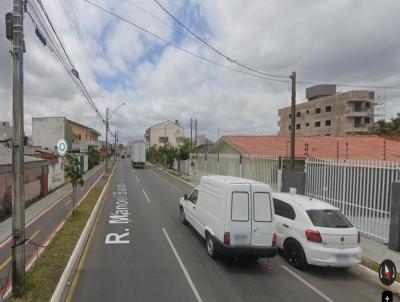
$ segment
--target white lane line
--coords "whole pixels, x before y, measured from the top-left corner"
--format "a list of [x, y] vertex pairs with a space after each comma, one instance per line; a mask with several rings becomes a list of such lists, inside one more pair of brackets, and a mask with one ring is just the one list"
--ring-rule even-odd
[[140, 182], [140, 181], [138, 177], [136, 175], [136, 179], [139, 184]]
[[150, 203], [150, 200], [146, 193], [144, 189], [142, 189], [143, 193], [144, 193], [145, 197], [146, 198], [148, 203]]
[[182, 194], [183, 192], [175, 186], [165, 179], [159, 174], [153, 171], [154, 174], [158, 175], [159, 178], [173, 188], [173, 189]]
[[291, 270], [285, 266], [283, 265], [280, 266], [293, 276], [321, 297], [326, 301], [329, 302], [334, 302], [334, 300], [333, 300], [316, 288], [307, 281], [300, 276], [296, 273]]
[[174, 254], [178, 261], [183, 272], [198, 302], [202, 302], [202, 299], [199, 294], [193, 282], [184, 265], [172, 242], [167, 232], [163, 227], [162, 229], [167, 240]]

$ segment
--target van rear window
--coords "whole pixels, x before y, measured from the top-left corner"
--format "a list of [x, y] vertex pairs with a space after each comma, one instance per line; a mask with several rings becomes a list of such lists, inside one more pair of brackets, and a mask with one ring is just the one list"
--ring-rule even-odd
[[233, 192], [232, 196], [231, 215], [231, 220], [234, 221], [249, 221], [249, 194], [246, 192]]
[[253, 195], [254, 204], [253, 205], [253, 211], [254, 221], [259, 222], [271, 222], [272, 220], [272, 214], [271, 205], [270, 194], [267, 192], [255, 192]]

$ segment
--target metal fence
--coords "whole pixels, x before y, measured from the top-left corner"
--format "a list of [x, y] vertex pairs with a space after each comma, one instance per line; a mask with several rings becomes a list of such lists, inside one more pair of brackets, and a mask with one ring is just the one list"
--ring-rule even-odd
[[191, 154], [190, 162], [192, 166], [191, 175], [197, 182], [204, 175], [223, 175], [241, 177], [247, 178], [263, 182], [269, 184], [274, 191], [277, 191], [280, 182], [279, 167], [279, 157], [246, 156], [226, 154], [203, 154]]
[[306, 195], [320, 199], [329, 203], [341, 209], [345, 216], [364, 234], [379, 241], [388, 242], [389, 233], [390, 217], [391, 189], [392, 183], [400, 180], [400, 163], [388, 162], [366, 161], [339, 161], [324, 159], [307, 159], [305, 162], [306, 180]]

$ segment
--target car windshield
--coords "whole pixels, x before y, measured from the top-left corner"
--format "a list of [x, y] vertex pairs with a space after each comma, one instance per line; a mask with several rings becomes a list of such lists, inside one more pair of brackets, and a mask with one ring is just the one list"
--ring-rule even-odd
[[327, 209], [323, 210], [319, 210], [308, 210], [307, 213], [312, 222], [316, 227], [337, 228], [349, 228], [353, 227], [353, 226], [348, 220], [340, 211], [336, 210]]

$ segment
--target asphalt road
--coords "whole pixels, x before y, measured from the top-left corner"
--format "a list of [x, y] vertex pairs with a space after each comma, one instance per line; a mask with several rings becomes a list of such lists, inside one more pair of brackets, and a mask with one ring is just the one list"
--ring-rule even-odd
[[[213, 261], [206, 253], [204, 240], [189, 226], [185, 226], [180, 223], [177, 201], [180, 196], [191, 191], [191, 186], [150, 166], [143, 169], [132, 169], [128, 158], [120, 161], [117, 167], [99, 217], [91, 242], [76, 276], [76, 286], [71, 287], [70, 296], [75, 301], [250, 301], [381, 301], [381, 289], [361, 280], [345, 269], [331, 269], [314, 267], [299, 271], [289, 266], [283, 258], [279, 255], [271, 259], [273, 270], [269, 273], [266, 260], [250, 261], [221, 258]], [[110, 219], [115, 222], [113, 215], [119, 209], [125, 212], [126, 208], [129, 213], [129, 220], [124, 223], [110, 223]]]
[[[43, 212], [28, 224], [26, 228], [26, 238], [30, 238], [35, 243], [39, 245], [47, 245], [49, 241], [54, 235], [56, 230], [60, 227], [72, 210], [72, 203], [71, 194], [66, 195], [61, 197], [54, 205]], [[0, 244], [0, 297], [10, 288], [11, 270], [10, 266], [11, 260], [11, 240], [7, 240]], [[79, 201], [99, 178], [104, 171], [104, 166], [100, 167], [87, 179], [82, 187], [78, 187], [77, 196], [77, 200]], [[36, 261], [38, 254], [44, 249], [27, 242], [26, 247], [25, 255], [27, 267], [31, 266]]]

